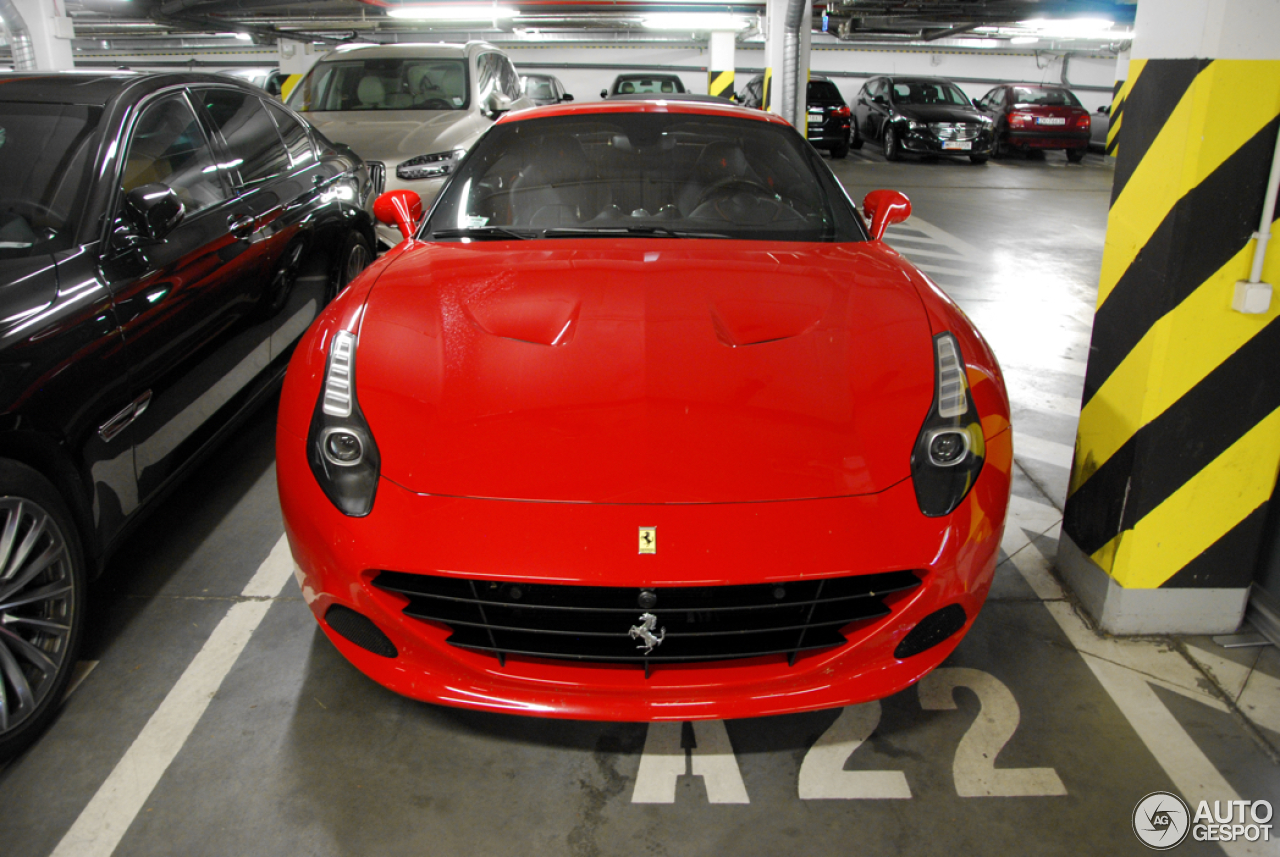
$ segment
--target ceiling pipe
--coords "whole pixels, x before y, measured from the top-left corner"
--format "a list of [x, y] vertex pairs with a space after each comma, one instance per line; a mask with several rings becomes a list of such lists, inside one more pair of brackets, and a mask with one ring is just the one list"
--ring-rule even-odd
[[0, 0], [0, 18], [8, 32], [13, 64], [15, 71], [33, 71], [37, 69], [37, 65], [32, 38], [24, 19], [11, 0]]

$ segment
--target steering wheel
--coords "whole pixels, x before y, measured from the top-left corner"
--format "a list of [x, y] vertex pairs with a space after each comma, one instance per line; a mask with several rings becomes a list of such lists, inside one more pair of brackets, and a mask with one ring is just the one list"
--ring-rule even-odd
[[695, 209], [716, 196], [740, 193], [748, 193], [754, 196], [762, 196], [774, 201], [776, 197], [775, 193], [755, 180], [737, 176], [732, 176], [719, 180], [708, 187], [700, 194], [694, 206]]
[[446, 99], [436, 97], [427, 99], [421, 106], [421, 109], [436, 110], [451, 110], [452, 106]]

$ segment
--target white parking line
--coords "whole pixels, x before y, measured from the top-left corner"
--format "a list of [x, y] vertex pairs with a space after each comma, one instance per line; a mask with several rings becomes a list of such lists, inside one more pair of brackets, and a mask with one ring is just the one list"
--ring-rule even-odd
[[51, 857], [110, 857], [167, 769], [188, 738], [254, 632], [292, 574], [292, 558], [283, 535], [240, 594], [247, 599], [232, 606], [100, 788], [53, 851]]

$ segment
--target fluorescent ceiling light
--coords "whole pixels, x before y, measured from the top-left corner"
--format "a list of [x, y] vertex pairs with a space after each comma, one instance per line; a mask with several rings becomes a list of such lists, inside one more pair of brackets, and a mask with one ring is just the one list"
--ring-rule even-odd
[[1043, 37], [1050, 38], [1104, 38], [1113, 37], [1122, 34], [1111, 30], [1115, 23], [1109, 19], [1095, 18], [1074, 18], [1070, 19], [1035, 19], [1019, 22], [1019, 26], [1036, 32]]
[[507, 7], [480, 5], [448, 6], [407, 5], [389, 9], [387, 15], [394, 18], [419, 20], [466, 21], [476, 21], [498, 19], [509, 19], [516, 16], [516, 11]]
[[645, 28], [667, 30], [703, 30], [734, 31], [746, 29], [750, 22], [745, 17], [726, 14], [672, 13], [645, 15], [641, 20]]
[[1010, 39], [1010, 43], [1014, 45], [1022, 45], [1039, 43], [1040, 39], [1034, 36], [1018, 36]]

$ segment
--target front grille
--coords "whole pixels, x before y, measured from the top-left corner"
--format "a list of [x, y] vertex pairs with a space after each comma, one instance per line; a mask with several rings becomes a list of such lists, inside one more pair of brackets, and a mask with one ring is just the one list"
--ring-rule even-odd
[[929, 129], [941, 141], [962, 141], [975, 139], [978, 135], [980, 126], [976, 124], [960, 123], [929, 123]]
[[385, 187], [385, 163], [376, 161], [368, 161], [367, 164], [375, 198], [382, 193]]
[[[891, 614], [882, 597], [918, 587], [920, 578], [908, 571], [770, 584], [641, 588], [539, 584], [469, 579], [382, 571], [372, 582], [377, 588], [409, 598], [404, 615], [447, 625], [453, 633], [446, 641], [458, 647], [491, 653], [503, 660], [507, 655], [644, 665], [723, 660], [785, 653], [793, 664], [799, 652], [836, 647], [846, 642], [839, 630], [852, 623], [882, 618]], [[644, 613], [657, 617], [650, 630], [663, 641], [646, 654], [640, 631]]]

